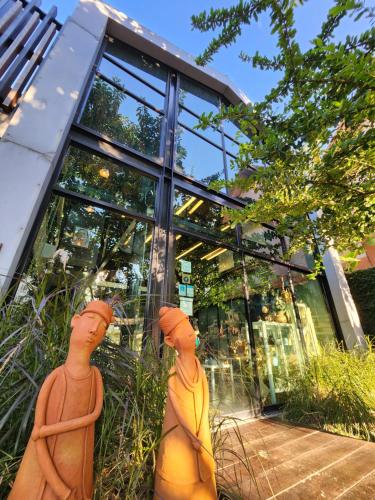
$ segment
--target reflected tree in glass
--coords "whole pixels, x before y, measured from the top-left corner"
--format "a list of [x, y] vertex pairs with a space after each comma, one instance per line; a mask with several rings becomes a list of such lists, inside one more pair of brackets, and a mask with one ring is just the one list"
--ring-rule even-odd
[[134, 122], [120, 110], [121, 106], [126, 103], [126, 99], [131, 99], [123, 92], [99, 78], [96, 78], [84, 110], [81, 120], [82, 124], [109, 136], [122, 143], [151, 156], [159, 157], [160, 141], [160, 131], [162, 119], [160, 115], [153, 116], [148, 108], [144, 105], [140, 104], [136, 107]]

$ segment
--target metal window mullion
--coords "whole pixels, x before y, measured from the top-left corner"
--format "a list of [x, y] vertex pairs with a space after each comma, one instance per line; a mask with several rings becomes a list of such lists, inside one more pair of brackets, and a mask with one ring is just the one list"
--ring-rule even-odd
[[[254, 330], [252, 325], [253, 319], [251, 315], [250, 300], [251, 300], [250, 295], [248, 278], [248, 274], [246, 269], [245, 256], [241, 250], [240, 255], [243, 273], [243, 284], [245, 309], [245, 313], [248, 326], [249, 330], [250, 349], [251, 357], [250, 362], [251, 362], [253, 378], [254, 382], [255, 404], [256, 407], [255, 410], [262, 409], [262, 404], [260, 386], [260, 380], [258, 367], [256, 346]], [[256, 410], [256, 416], [258, 413]]]

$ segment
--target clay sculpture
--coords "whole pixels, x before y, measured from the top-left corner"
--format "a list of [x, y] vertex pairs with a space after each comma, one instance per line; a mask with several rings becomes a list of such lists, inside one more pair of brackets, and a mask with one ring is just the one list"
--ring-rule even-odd
[[9, 499], [14, 500], [91, 499], [93, 491], [93, 471], [94, 425], [102, 410], [103, 398], [103, 385], [100, 371], [94, 366], [90, 366], [90, 355], [102, 341], [112, 317], [112, 308], [104, 302], [98, 300], [90, 302], [80, 314], [75, 314], [71, 321], [72, 329], [68, 354], [65, 364], [58, 367], [46, 378], [40, 390], [36, 405], [34, 427], [17, 474]]
[[159, 312], [159, 324], [164, 336], [165, 344], [177, 350], [178, 354], [175, 365], [171, 368], [168, 384], [168, 390], [162, 437], [158, 453], [156, 471], [154, 500], [205, 500], [217, 499], [214, 470], [215, 466], [213, 457], [208, 416], [209, 398], [207, 379], [199, 361], [195, 355], [196, 341], [196, 334], [187, 317], [179, 308], [162, 307]]

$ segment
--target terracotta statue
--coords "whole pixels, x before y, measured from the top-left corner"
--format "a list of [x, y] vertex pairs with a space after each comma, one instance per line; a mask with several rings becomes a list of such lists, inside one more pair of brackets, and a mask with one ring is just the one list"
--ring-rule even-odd
[[68, 355], [64, 365], [59, 366], [45, 380], [40, 390], [36, 405], [34, 427], [26, 449], [9, 498], [13, 500], [91, 499], [93, 491], [93, 471], [94, 425], [101, 413], [103, 401], [103, 385], [101, 375], [97, 367], [90, 365], [90, 355], [102, 341], [108, 326], [112, 319], [112, 309], [107, 303], [98, 300], [90, 302], [80, 314], [75, 314], [71, 321], [72, 330]]
[[198, 359], [195, 355], [196, 341], [196, 334], [186, 315], [178, 308], [161, 307], [159, 314], [159, 325], [164, 334], [164, 340], [167, 345], [177, 350], [178, 354], [175, 365], [170, 371], [167, 400], [163, 428], [163, 435], [158, 454], [156, 470], [154, 500], [204, 500], [217, 498], [214, 472], [215, 468], [212, 449], [208, 416], [209, 397], [207, 379]]

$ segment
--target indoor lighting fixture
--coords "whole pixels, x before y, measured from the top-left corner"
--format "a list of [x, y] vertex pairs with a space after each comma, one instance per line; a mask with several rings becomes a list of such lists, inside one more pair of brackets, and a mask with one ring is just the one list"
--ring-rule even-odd
[[196, 197], [193, 196], [179, 208], [176, 210], [175, 215], [179, 215], [187, 208], [196, 200]]
[[221, 228], [220, 231], [223, 232], [229, 229], [230, 228], [230, 224], [227, 224], [227, 225]]
[[204, 200], [199, 200], [188, 212], [188, 214], [191, 214], [201, 206], [204, 202]]
[[109, 169], [105, 168], [101, 168], [99, 171], [99, 175], [104, 178], [107, 179], [109, 178], [110, 174], [110, 173]]
[[178, 234], [175, 239], [176, 239], [176, 241], [180, 239], [182, 236], [181, 234]]
[[87, 206], [86, 208], [85, 206], [85, 211], [86, 209], [87, 213], [91, 214], [94, 213], [95, 209], [91, 206]]
[[176, 260], [178, 260], [184, 256], [191, 252], [203, 244], [202, 242], [199, 242], [188, 249], [184, 251], [178, 256], [177, 255]]
[[212, 256], [216, 256], [216, 254], [222, 250], [222, 247], [219, 247], [212, 251], [201, 257], [201, 260], [205, 260], [211, 257]]
[[222, 249], [218, 252], [215, 254], [211, 256], [206, 259], [207, 261], [212, 259], [226, 252], [228, 250], [224, 248]]
[[145, 244], [151, 241], [152, 237], [152, 233], [146, 238], [145, 243]]

